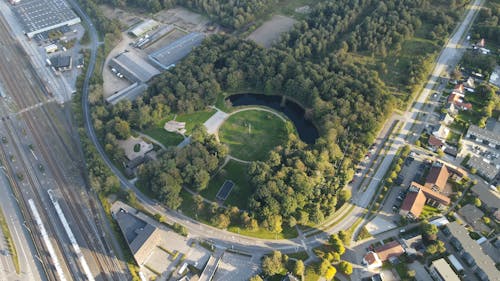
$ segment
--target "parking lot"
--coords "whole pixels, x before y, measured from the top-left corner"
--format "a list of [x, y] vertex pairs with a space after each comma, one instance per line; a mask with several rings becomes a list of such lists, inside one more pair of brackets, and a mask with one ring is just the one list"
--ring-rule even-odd
[[217, 270], [215, 273], [213, 280], [224, 281], [244, 281], [249, 280], [249, 278], [259, 272], [259, 266], [258, 261], [254, 261], [249, 257], [229, 252], [225, 252]]

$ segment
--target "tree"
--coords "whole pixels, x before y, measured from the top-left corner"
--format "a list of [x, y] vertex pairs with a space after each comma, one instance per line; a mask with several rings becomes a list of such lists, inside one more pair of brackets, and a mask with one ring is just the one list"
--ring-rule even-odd
[[346, 261], [341, 261], [338, 266], [340, 271], [344, 274], [347, 275], [351, 275], [353, 271], [352, 264]]
[[345, 248], [342, 241], [338, 236], [339, 235], [332, 235], [329, 240], [330, 243], [334, 251], [340, 255], [344, 254], [345, 250]]
[[331, 268], [331, 262], [325, 259], [323, 259], [319, 267], [319, 274], [323, 276], [325, 276], [329, 268], [330, 266]]
[[295, 276], [302, 276], [304, 274], [305, 266], [302, 260], [296, 260], [293, 265], [292, 272]]
[[337, 271], [336, 271], [335, 267], [331, 266], [327, 269], [327, 270], [324, 276], [326, 280], [332, 280], [336, 274]]
[[265, 256], [262, 262], [262, 267], [263, 273], [269, 276], [272, 276], [280, 273], [284, 271], [283, 257], [282, 253], [278, 251], [274, 251], [271, 255], [272, 256]]
[[256, 276], [252, 276], [249, 280], [250, 281], [263, 281], [263, 279], [258, 275], [254, 275]]
[[474, 205], [479, 208], [480, 207], [482, 206], [482, 203], [480, 199], [476, 197], [474, 200]]
[[212, 222], [215, 226], [219, 228], [224, 229], [228, 227], [230, 223], [230, 219], [228, 215], [222, 213], [215, 216], [212, 218]]
[[431, 241], [435, 241], [437, 238], [438, 229], [436, 225], [431, 224], [426, 221], [423, 221], [421, 224], [421, 229], [422, 233], [427, 240]]

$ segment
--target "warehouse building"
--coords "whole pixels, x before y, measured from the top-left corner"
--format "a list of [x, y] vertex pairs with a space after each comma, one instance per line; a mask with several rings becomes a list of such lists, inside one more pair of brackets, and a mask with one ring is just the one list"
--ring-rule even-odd
[[138, 37], [139, 37], [147, 32], [148, 32], [158, 27], [159, 23], [154, 20], [150, 19], [148, 19], [130, 30], [130, 33], [135, 36]]
[[66, 1], [62, 0], [24, 0], [13, 7], [14, 12], [23, 26], [25, 34], [30, 38], [32, 38], [37, 34], [64, 26], [68, 26], [80, 23], [80, 19], [70, 7]]
[[136, 216], [137, 211], [131, 208], [136, 214], [130, 212], [124, 208], [117, 207], [117, 210], [113, 210], [113, 215], [118, 224], [121, 231], [126, 240], [129, 247], [138, 265], [142, 265], [147, 259], [160, 240], [160, 233], [159, 229]]
[[153, 77], [161, 73], [158, 70], [146, 61], [138, 56], [130, 52], [123, 52], [109, 61], [109, 66], [116, 71], [121, 74], [128, 80], [134, 83], [137, 82], [142, 82], [144, 83], [148, 81]]
[[193, 48], [200, 45], [204, 39], [205, 35], [201, 33], [191, 33], [186, 35], [158, 50], [149, 55], [149, 58], [152, 63], [158, 67], [164, 70], [168, 69], [173, 66], [189, 54]]

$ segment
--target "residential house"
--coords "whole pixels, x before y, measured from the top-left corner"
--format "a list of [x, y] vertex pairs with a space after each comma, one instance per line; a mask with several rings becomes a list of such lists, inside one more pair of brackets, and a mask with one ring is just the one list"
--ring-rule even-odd
[[458, 110], [456, 106], [452, 103], [448, 103], [445, 108], [450, 115], [454, 116], [458, 114]]
[[411, 186], [401, 206], [399, 214], [404, 217], [406, 217], [409, 219], [414, 220], [418, 219], [422, 211], [426, 201], [426, 197], [420, 188], [411, 188]]
[[449, 125], [453, 123], [454, 119], [450, 114], [446, 113], [441, 116], [440, 121], [445, 125]]
[[367, 267], [367, 268], [371, 269], [378, 268], [382, 266], [382, 261], [381, 261], [376, 253], [372, 251], [369, 251], [363, 258], [362, 264], [366, 265]]
[[445, 140], [447, 137], [449, 133], [449, 129], [445, 126], [440, 124], [436, 131], [435, 130], [432, 134], [436, 137], [442, 140]]
[[401, 244], [397, 241], [392, 241], [383, 245], [376, 248], [375, 247], [375, 252], [378, 256], [381, 262], [390, 261], [397, 258], [398, 257], [405, 253], [405, 251]]
[[449, 177], [450, 177], [450, 173], [447, 167], [447, 166], [440, 162], [434, 162], [426, 178], [424, 186], [438, 192], [442, 192], [445, 188]]
[[423, 187], [422, 190], [426, 198], [427, 198], [426, 205], [432, 206], [441, 209], [443, 209], [451, 203], [451, 202], [450, 198], [445, 195], [442, 194], [425, 187]]
[[433, 135], [430, 135], [428, 140], [428, 144], [430, 149], [435, 152], [436, 151], [443, 148], [444, 144], [445, 144], [444, 141], [438, 138]]
[[460, 110], [468, 110], [472, 109], [472, 104], [464, 101], [464, 96], [463, 94], [459, 94], [455, 92], [452, 92], [448, 98], [448, 103], [451, 103], [455, 105], [455, 107], [459, 109]]
[[490, 228], [484, 224], [482, 220], [484, 213], [478, 208], [471, 204], [467, 204], [458, 210], [458, 214], [462, 217], [463, 217], [466, 222], [476, 231], [481, 232], [489, 232]]
[[473, 77], [469, 77], [465, 82], [464, 84], [464, 88], [467, 92], [474, 93], [475, 91], [475, 82]]

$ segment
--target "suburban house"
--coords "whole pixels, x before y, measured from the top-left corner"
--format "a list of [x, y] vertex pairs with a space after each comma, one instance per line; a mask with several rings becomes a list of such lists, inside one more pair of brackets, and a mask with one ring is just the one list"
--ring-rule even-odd
[[437, 129], [437, 130], [432, 133], [434, 136], [440, 139], [445, 140], [449, 133], [449, 129], [445, 126], [444, 125], [440, 125]]
[[451, 125], [449, 124], [453, 123], [454, 119], [450, 114], [446, 113], [444, 114], [442, 114], [441, 118], [440, 116], [440, 120], [443, 124], [447, 125]]
[[468, 110], [472, 109], [472, 104], [464, 101], [464, 95], [453, 92], [454, 93], [451, 93], [447, 100], [449, 104], [454, 104], [455, 107], [461, 110]]
[[381, 262], [390, 261], [395, 259], [405, 253], [405, 251], [401, 244], [397, 241], [392, 241], [383, 245], [376, 248], [375, 247], [375, 252], [378, 256]]
[[429, 272], [433, 279], [437, 281], [460, 281], [460, 279], [456, 274], [451, 267], [446, 261], [444, 258], [443, 258], [433, 261], [429, 269]]
[[381, 261], [376, 253], [372, 251], [369, 251], [363, 258], [362, 264], [366, 265], [368, 269], [378, 268], [382, 266], [382, 261]]
[[448, 103], [445, 108], [449, 114], [453, 116], [458, 114], [458, 110], [454, 104], [452, 103]]
[[424, 186], [435, 191], [439, 192], [443, 191], [450, 176], [450, 173], [447, 167], [447, 166], [440, 162], [434, 162], [426, 178]]
[[400, 215], [409, 219], [414, 220], [418, 219], [423, 210], [424, 205], [428, 205], [433, 206], [439, 208], [443, 208], [449, 205], [451, 201], [448, 197], [427, 187], [421, 185], [413, 181], [408, 189], [408, 192], [403, 202], [399, 213]]
[[431, 150], [435, 152], [436, 151], [443, 148], [444, 144], [445, 144], [444, 141], [438, 138], [433, 135], [430, 135], [428, 140], [428, 144]]
[[474, 93], [475, 91], [475, 82], [473, 77], [469, 77], [464, 83], [464, 89], [469, 92]]

